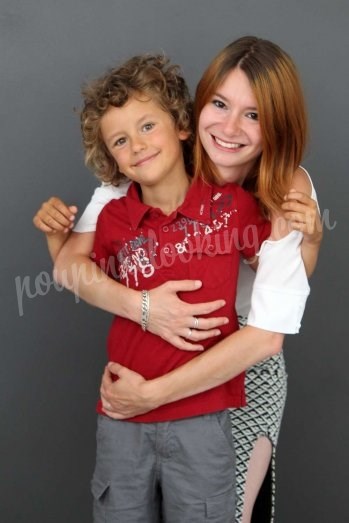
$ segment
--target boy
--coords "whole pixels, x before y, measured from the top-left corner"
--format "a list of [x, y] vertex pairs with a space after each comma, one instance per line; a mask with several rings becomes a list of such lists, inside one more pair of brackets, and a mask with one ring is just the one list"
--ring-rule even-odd
[[[142, 311], [141, 326], [120, 316], [114, 319], [108, 339], [108, 357], [150, 379], [160, 376], [192, 359], [197, 353], [178, 350], [164, 340], [146, 331], [149, 314], [149, 290], [169, 279], [195, 279], [200, 275], [202, 290], [186, 294], [187, 301], [198, 302], [212, 298], [212, 294], [223, 296], [226, 302], [223, 313], [231, 321], [221, 329], [221, 338], [238, 329], [234, 306], [240, 253], [249, 258], [255, 255], [261, 242], [270, 235], [270, 225], [260, 217], [255, 201], [238, 186], [230, 184], [222, 187], [208, 185], [199, 178], [193, 180], [186, 170], [185, 158], [191, 137], [191, 101], [184, 80], [164, 56], [141, 56], [133, 58], [117, 69], [112, 70], [84, 90], [84, 106], [81, 116], [82, 131], [87, 162], [104, 181], [117, 183], [126, 177], [133, 181], [125, 197], [110, 202], [99, 214], [92, 257], [100, 267], [129, 288], [142, 290]], [[95, 523], [106, 521], [156, 523], [161, 517], [167, 522], [202, 522], [207, 519], [219, 523], [232, 522], [234, 515], [234, 461], [230, 422], [225, 409], [244, 405], [243, 374], [230, 382], [205, 392], [158, 408], [146, 414], [124, 421], [117, 421], [105, 416], [100, 401], [98, 405], [97, 459], [92, 483]], [[203, 346], [208, 347], [214, 342], [206, 341]]]

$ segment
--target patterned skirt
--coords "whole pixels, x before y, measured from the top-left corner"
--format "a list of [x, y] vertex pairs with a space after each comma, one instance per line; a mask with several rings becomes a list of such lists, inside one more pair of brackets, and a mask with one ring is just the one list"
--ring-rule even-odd
[[246, 372], [245, 385], [247, 400], [247, 407], [230, 410], [231, 421], [236, 453], [236, 486], [237, 490], [235, 523], [241, 522], [244, 499], [245, 482], [250, 458], [255, 442], [262, 436], [266, 436], [272, 443], [271, 473], [265, 479], [271, 483], [267, 503], [263, 505], [263, 511], [267, 511], [271, 518], [266, 518], [264, 513], [260, 518], [254, 511], [253, 522], [266, 521], [274, 522], [275, 504], [275, 453], [287, 392], [287, 377], [283, 352], [254, 366]]

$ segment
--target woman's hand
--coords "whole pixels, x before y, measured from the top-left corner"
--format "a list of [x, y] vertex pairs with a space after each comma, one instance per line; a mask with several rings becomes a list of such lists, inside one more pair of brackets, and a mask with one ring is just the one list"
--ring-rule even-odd
[[[103, 411], [110, 417], [121, 420], [139, 415], [154, 409], [158, 406], [150, 393], [150, 386], [151, 382], [147, 382], [141, 375], [122, 366], [117, 363], [109, 363], [104, 372], [100, 389]], [[113, 377], [117, 376], [117, 380], [113, 382]]]
[[58, 232], [63, 233], [68, 233], [74, 225], [75, 216], [77, 212], [77, 206], [68, 206], [61, 200], [57, 197], [51, 197], [48, 201], [44, 202], [33, 218], [33, 223], [38, 229], [47, 234], [54, 234]]
[[227, 317], [213, 317], [207, 318], [201, 317], [219, 309], [226, 304], [223, 299], [210, 302], [195, 304], [191, 304], [181, 300], [176, 293], [194, 291], [201, 287], [201, 282], [194, 280], [184, 280], [180, 281], [170, 281], [150, 291], [150, 312], [147, 330], [159, 336], [176, 347], [183, 350], [203, 350], [203, 346], [196, 343], [203, 340], [220, 335], [220, 330], [216, 328], [229, 322]]

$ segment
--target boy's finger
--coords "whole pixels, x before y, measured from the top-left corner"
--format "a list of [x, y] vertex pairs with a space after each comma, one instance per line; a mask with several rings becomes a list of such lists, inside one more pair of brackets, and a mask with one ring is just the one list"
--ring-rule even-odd
[[50, 233], [54, 232], [54, 230], [45, 224], [43, 221], [36, 217], [34, 217], [33, 222], [36, 228], [45, 233]]
[[40, 216], [43, 221], [50, 226], [55, 227], [59, 226], [64, 227], [69, 227], [74, 219], [75, 217], [69, 210], [68, 208], [60, 210], [60, 209], [52, 207], [53, 206], [46, 205], [40, 213]]
[[48, 213], [52, 213], [53, 216], [57, 215], [58, 216], [57, 211], [61, 215], [65, 217], [66, 219], [70, 220], [74, 219], [77, 211], [77, 206], [68, 206], [57, 197], [51, 197], [43, 206]]
[[45, 226], [50, 228], [55, 231], [62, 231], [66, 229], [68, 230], [70, 225], [71, 225], [71, 221], [65, 218], [60, 215], [55, 215], [55, 217], [45, 214], [44, 216], [40, 217], [42, 222]]
[[300, 202], [296, 200], [297, 201], [288, 201], [283, 203], [282, 206], [281, 206], [284, 211], [288, 211], [305, 212], [310, 209], [304, 203], [300, 203]]
[[288, 221], [292, 222], [305, 223], [307, 222], [306, 217], [307, 216], [303, 213], [291, 212], [290, 211], [285, 213], [285, 217]]
[[290, 192], [286, 194], [284, 199], [287, 201], [288, 200], [297, 200], [300, 202], [308, 205], [314, 203], [315, 205], [315, 201], [308, 195], [302, 192], [297, 191], [293, 190], [290, 190]]

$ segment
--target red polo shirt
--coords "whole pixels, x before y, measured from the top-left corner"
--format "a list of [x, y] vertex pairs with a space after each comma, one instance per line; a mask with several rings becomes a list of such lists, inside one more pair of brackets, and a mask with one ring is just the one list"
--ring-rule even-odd
[[[208, 184], [199, 179], [193, 182], [182, 205], [168, 217], [160, 209], [149, 207], [141, 202], [138, 184], [132, 184], [126, 196], [108, 203], [99, 215], [95, 238], [93, 259], [110, 275], [129, 287], [139, 290], [150, 290], [169, 280], [200, 279], [203, 284], [199, 290], [183, 293], [182, 299], [191, 303], [204, 302], [220, 298], [226, 301], [226, 306], [219, 311], [219, 315], [229, 317], [229, 323], [221, 328], [221, 336], [202, 342], [206, 349], [215, 344], [221, 339], [238, 329], [235, 303], [240, 254], [247, 258], [254, 257], [262, 242], [270, 235], [270, 223], [261, 217], [255, 199], [236, 184], [228, 184], [222, 187]], [[181, 350], [149, 332], [143, 332], [140, 325], [124, 318], [114, 317], [108, 339], [108, 357], [110, 361], [116, 361], [150, 379], [163, 375], [189, 361], [200, 353]], [[244, 375], [242, 374], [228, 382], [208, 391], [160, 407], [148, 413], [131, 419], [133, 421], [149, 422], [166, 421], [195, 416], [245, 404], [244, 385]], [[100, 401], [97, 410], [102, 414]]]

